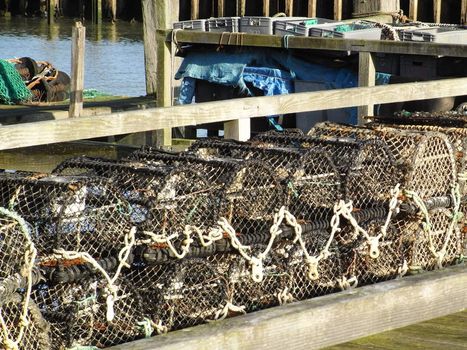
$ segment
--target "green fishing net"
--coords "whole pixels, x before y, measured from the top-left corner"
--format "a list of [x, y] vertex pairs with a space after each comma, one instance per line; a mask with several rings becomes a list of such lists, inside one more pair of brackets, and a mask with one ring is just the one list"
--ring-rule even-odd
[[5, 60], [0, 60], [0, 104], [13, 104], [23, 102], [28, 100], [32, 97], [30, 90], [27, 88], [20, 75], [15, 68], [13, 64]]

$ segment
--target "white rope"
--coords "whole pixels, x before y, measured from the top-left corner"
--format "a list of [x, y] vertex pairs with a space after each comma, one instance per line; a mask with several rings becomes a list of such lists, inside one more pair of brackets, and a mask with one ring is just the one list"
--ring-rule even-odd
[[233, 304], [229, 301], [227, 301], [224, 307], [223, 307], [214, 314], [213, 319], [208, 319], [207, 322], [210, 322], [222, 320], [228, 317], [229, 311], [237, 313], [246, 314], [245, 307], [246, 306], [237, 306]]
[[27, 241], [28, 246], [25, 251], [25, 263], [21, 270], [21, 275], [27, 278], [27, 285], [23, 303], [21, 315], [19, 317], [19, 323], [18, 334], [15, 341], [12, 339], [2, 313], [2, 309], [0, 306], [0, 324], [3, 336], [3, 343], [6, 350], [17, 350], [22, 340], [29, 325], [28, 314], [31, 293], [32, 289], [33, 279], [32, 273], [37, 255], [37, 250], [32, 240], [29, 228], [25, 220], [17, 214], [6, 209], [0, 207], [0, 214], [4, 215], [7, 217], [11, 218], [17, 222], [21, 230], [20, 231]]
[[285, 287], [281, 292], [277, 293], [277, 297], [280, 305], [284, 305], [288, 303], [290, 303], [296, 301], [296, 300], [290, 292], [288, 287]]
[[337, 281], [341, 290], [345, 290], [352, 289], [356, 288], [358, 285], [358, 280], [356, 276], [354, 276], [348, 279], [344, 276], [340, 279], [337, 279]]
[[115, 315], [114, 308], [114, 304], [118, 299], [118, 288], [115, 284], [119, 277], [123, 268], [129, 266], [127, 262], [132, 249], [136, 242], [135, 237], [136, 227], [132, 227], [126, 235], [124, 239], [125, 245], [118, 254], [119, 260], [119, 264], [113, 277], [111, 277], [105, 270], [90, 254], [86, 252], [66, 251], [62, 249], [55, 251], [55, 254], [61, 256], [67, 260], [75, 260], [77, 259], [82, 260], [90, 264], [104, 277], [107, 282], [106, 290], [108, 294], [106, 298], [106, 305], [107, 309], [106, 316], [107, 321], [110, 322], [114, 319]]

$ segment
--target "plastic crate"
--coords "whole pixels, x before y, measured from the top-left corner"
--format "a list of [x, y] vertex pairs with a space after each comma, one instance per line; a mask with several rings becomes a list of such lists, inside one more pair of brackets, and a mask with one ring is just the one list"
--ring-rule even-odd
[[239, 17], [221, 17], [217, 18], [212, 18], [207, 20], [207, 26], [206, 24], [207, 31], [212, 32], [238, 32], [239, 30]]
[[206, 20], [202, 19], [200, 20], [190, 20], [177, 22], [173, 24], [173, 29], [193, 30], [196, 31], [206, 31]]
[[403, 31], [399, 34], [402, 41], [436, 42], [437, 43], [453, 43], [457, 44], [466, 45], [467, 43], [467, 29], [460, 29], [456, 27], [431, 27], [427, 28], [422, 28], [414, 30], [409, 30]]
[[400, 55], [400, 74], [401, 76], [417, 78], [433, 78], [437, 76], [437, 59], [431, 56], [411, 55]]
[[335, 23], [341, 23], [331, 19], [320, 18], [314, 17], [316, 18], [303, 18], [299, 19], [295, 18], [292, 20], [285, 20], [282, 18], [274, 22], [274, 34], [281, 36], [289, 35], [302, 36], [308, 36], [308, 31], [310, 27], [322, 24]]
[[[350, 38], [355, 39], [376, 40], [380, 40], [381, 36], [382, 28], [370, 28], [364, 25], [352, 24], [335, 23], [333, 24], [326, 24], [314, 26], [309, 29], [309, 36], [317, 37], [338, 38]], [[350, 31], [340, 31], [341, 26], [350, 26]]]
[[239, 28], [240, 32], [255, 34], [261, 34], [272, 35], [274, 32], [274, 22], [279, 21], [291, 20], [293, 19], [297, 20], [297, 17], [275, 17], [253, 16], [245, 16], [240, 18], [239, 24]]

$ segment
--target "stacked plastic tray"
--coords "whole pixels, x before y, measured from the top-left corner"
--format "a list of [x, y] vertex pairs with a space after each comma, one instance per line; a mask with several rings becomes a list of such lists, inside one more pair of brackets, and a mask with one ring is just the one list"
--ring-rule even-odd
[[457, 27], [428, 27], [426, 28], [419, 28], [412, 30], [401, 31], [399, 35], [400, 35], [401, 40], [406, 41], [435, 42], [438, 43], [446, 43], [467, 44], [467, 29], [461, 29]]
[[315, 37], [338, 38], [364, 39], [369, 40], [380, 40], [382, 28], [372, 28], [365, 25], [357, 24], [353, 23], [347, 24], [340, 22], [327, 24], [316, 25], [309, 28], [309, 36]]
[[303, 18], [301, 19], [297, 19], [291, 20], [283, 19], [279, 20], [274, 23], [274, 34], [281, 36], [289, 35], [302, 36], [309, 36], [309, 32], [310, 28], [318, 25], [342, 23], [330, 19], [320, 18]]

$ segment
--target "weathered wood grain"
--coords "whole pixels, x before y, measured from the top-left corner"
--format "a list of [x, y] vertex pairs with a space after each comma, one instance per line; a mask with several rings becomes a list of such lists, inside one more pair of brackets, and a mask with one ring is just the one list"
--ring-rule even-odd
[[442, 0], [433, 0], [433, 12], [434, 22], [436, 23], [440, 23], [441, 21], [441, 14], [442, 4]]
[[[398, 41], [367, 40], [353, 39], [336, 39], [311, 37], [291, 36], [288, 40], [288, 49], [313, 49], [337, 51], [347, 51], [362, 52], [360, 51], [400, 54], [429, 55], [436, 56], [467, 57], [467, 45]], [[235, 38], [236, 33], [232, 33], [229, 41], [229, 36], [222, 36], [222, 33], [185, 31], [181, 30], [176, 33], [177, 40], [181, 43], [193, 43], [219, 45], [223, 38], [222, 45], [235, 45], [237, 41]], [[264, 35], [241, 33], [242, 37], [242, 42], [244, 46], [250, 46], [280, 48], [284, 47], [284, 41], [282, 37], [271, 35]]]
[[[367, 52], [359, 52], [359, 68], [358, 83], [359, 87], [366, 87], [375, 86], [375, 79], [376, 73], [375, 66], [372, 53]], [[361, 125], [366, 122], [364, 118], [366, 116], [372, 116], [374, 109], [374, 104], [370, 104], [363, 106], [359, 106], [358, 111], [358, 124]]]
[[85, 35], [86, 31], [81, 22], [76, 22], [72, 29], [72, 54], [71, 63], [72, 71], [71, 75], [70, 98], [69, 116], [73, 118], [81, 115], [83, 108], [84, 73], [84, 65]]
[[425, 82], [420, 82], [379, 86], [308, 92], [285, 95], [244, 98], [188, 105], [132, 111], [92, 117], [70, 118], [65, 120], [40, 122], [0, 127], [0, 149], [17, 148], [44, 144], [123, 134], [213, 122], [252, 118], [262, 116], [292, 113], [358, 106], [373, 104], [464, 95], [467, 90], [467, 78], [456, 78]]
[[342, 18], [342, 11], [343, 9], [342, 4], [342, 0], [334, 0], [334, 9], [333, 7], [334, 18], [335, 20], [339, 20], [339, 22]]
[[316, 17], [317, 1], [318, 0], [308, 0], [308, 17]]
[[461, 16], [460, 23], [463, 24], [467, 24], [467, 0], [462, 0], [461, 5]]
[[413, 20], [413, 21], [417, 21], [418, 15], [418, 0], [410, 0], [409, 7], [409, 18]]
[[[198, 349], [268, 349], [272, 350], [295, 349], [317, 349], [373, 334], [461, 311], [467, 307], [467, 267], [463, 265], [455, 267], [378, 284], [270, 309], [223, 321], [179, 331], [164, 335], [131, 343], [131, 349], [136, 350], [157, 349], [161, 350]], [[129, 344], [110, 348], [114, 350], [129, 349]]]

